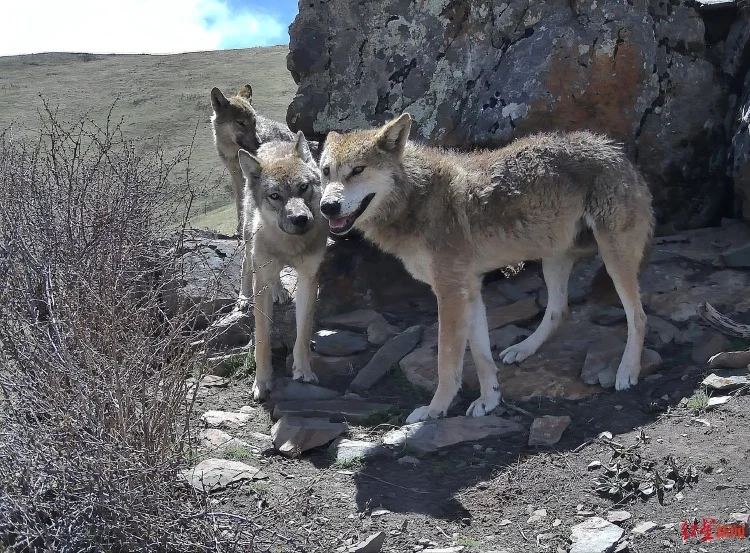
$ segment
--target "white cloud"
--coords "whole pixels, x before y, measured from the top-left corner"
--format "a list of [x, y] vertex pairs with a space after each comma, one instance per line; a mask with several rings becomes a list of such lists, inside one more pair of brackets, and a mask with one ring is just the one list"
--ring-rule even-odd
[[246, 12], [232, 13], [223, 0], [118, 0], [112, 1], [90, 0], [15, 0], [3, 5], [0, 23], [0, 55], [9, 55], [44, 52], [143, 53], [170, 53], [283, 43], [288, 40], [286, 27], [270, 16]]

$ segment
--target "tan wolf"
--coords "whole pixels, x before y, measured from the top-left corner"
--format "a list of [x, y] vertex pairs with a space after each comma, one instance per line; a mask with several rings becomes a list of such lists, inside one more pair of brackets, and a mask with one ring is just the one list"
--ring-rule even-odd
[[211, 100], [213, 111], [211, 119], [215, 145], [219, 156], [230, 174], [238, 221], [238, 231], [242, 226], [243, 200], [242, 196], [244, 181], [238, 160], [238, 150], [243, 149], [254, 154], [263, 142], [280, 141], [292, 142], [296, 136], [283, 124], [258, 115], [252, 105], [253, 95], [252, 88], [248, 83], [235, 95], [228, 98], [215, 86], [211, 91]]
[[496, 366], [491, 354], [485, 307], [481, 295], [482, 275], [490, 270], [527, 260], [540, 259], [548, 292], [548, 304], [541, 324], [527, 339], [502, 351], [500, 357], [504, 363], [518, 363], [535, 353], [560, 324], [567, 309], [567, 283], [575, 258], [598, 249], [627, 315], [628, 341], [616, 375], [616, 390], [624, 390], [638, 382], [646, 321], [639, 294], [638, 271], [653, 233], [652, 197], [646, 182], [618, 146], [605, 137], [586, 132], [563, 134], [540, 134], [517, 140], [502, 149], [467, 154], [420, 146], [408, 140], [412, 119], [405, 113], [380, 128], [342, 134], [329, 132], [321, 158], [323, 193], [321, 208], [333, 233], [344, 234], [355, 227], [379, 247], [398, 256], [413, 276], [431, 285], [437, 297], [439, 326], [437, 389], [429, 405], [417, 408], [407, 419], [409, 423], [445, 415], [460, 386], [467, 337], [480, 382], [481, 396], [467, 409], [468, 416], [483, 416], [497, 407], [501, 398]]
[[253, 387], [253, 397], [257, 400], [264, 398], [272, 387], [273, 374], [271, 362], [270, 327], [272, 312], [272, 287], [278, 280], [282, 266], [291, 266], [297, 271], [298, 279], [295, 299], [296, 307], [296, 340], [293, 352], [293, 378], [309, 382], [318, 382], [310, 364], [310, 343], [317, 292], [318, 272], [325, 253], [329, 225], [320, 213], [321, 190], [319, 169], [313, 158], [303, 134], [299, 131], [293, 143], [271, 142], [261, 145], [255, 156], [244, 150], [238, 151], [238, 160], [245, 179], [245, 226], [246, 245], [241, 290], [242, 297], [254, 296], [256, 378]]

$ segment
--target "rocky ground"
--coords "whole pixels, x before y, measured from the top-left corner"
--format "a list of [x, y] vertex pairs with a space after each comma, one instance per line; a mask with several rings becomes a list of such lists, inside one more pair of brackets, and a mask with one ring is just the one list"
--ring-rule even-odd
[[[734, 371], [708, 366], [708, 359], [718, 352], [750, 348], [749, 340], [729, 337], [707, 325], [696, 306], [706, 301], [737, 322], [749, 323], [750, 232], [744, 224], [726, 220], [721, 228], [700, 229], [657, 239], [641, 285], [649, 325], [642, 380], [633, 390], [614, 393], [611, 380], [622, 350], [625, 327], [622, 309], [594, 305], [586, 300], [587, 283], [599, 262], [579, 263], [571, 282], [571, 313], [562, 330], [534, 356], [519, 366], [499, 366], [506, 404], [493, 415], [479, 420], [460, 417], [477, 392], [471, 357], [466, 355], [464, 387], [448, 420], [403, 426], [411, 409], [428, 401], [436, 382], [436, 306], [428, 290], [408, 278], [397, 263], [352, 240], [334, 244], [322, 272], [313, 368], [322, 380], [317, 387], [290, 382], [287, 354], [294, 329], [287, 324], [293, 306], [275, 306], [278, 384], [269, 402], [257, 404], [251, 400], [252, 367], [246, 358], [249, 322], [235, 320], [212, 346], [215, 350], [207, 368], [216, 374], [202, 379], [196, 390], [196, 468], [184, 474], [201, 493], [209, 493], [211, 508], [268, 528], [259, 540], [271, 551], [365, 552], [370, 551], [556, 552], [749, 551], [750, 479], [747, 470], [750, 401], [747, 362]], [[489, 275], [484, 289], [494, 348], [497, 352], [528, 334], [540, 320], [546, 296], [538, 265], [530, 264], [514, 276]], [[233, 283], [237, 266], [232, 239], [196, 237], [185, 253], [206, 270], [182, 291], [181, 301], [187, 300], [211, 274]], [[231, 303], [231, 292], [205, 303], [206, 322]], [[734, 374], [732, 382], [707, 376]], [[293, 289], [293, 273], [284, 282]]]

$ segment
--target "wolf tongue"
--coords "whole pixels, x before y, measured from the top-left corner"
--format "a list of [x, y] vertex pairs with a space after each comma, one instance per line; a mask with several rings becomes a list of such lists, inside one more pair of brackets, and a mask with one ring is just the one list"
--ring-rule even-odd
[[347, 223], [349, 218], [347, 217], [343, 217], [339, 218], [333, 218], [329, 220], [329, 226], [334, 229], [341, 228], [343, 228]]

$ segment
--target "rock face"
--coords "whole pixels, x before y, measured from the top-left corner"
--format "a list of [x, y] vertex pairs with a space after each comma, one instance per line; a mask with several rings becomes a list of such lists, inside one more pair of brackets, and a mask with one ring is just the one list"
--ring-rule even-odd
[[[721, 64], [708, 40], [704, 22], [694, 3], [661, 2], [654, 0], [583, 2], [510, 0], [499, 2], [439, 0], [354, 3], [343, 0], [330, 0], [323, 3], [300, 3], [300, 11], [290, 29], [290, 52], [286, 62], [299, 88], [286, 117], [291, 129], [319, 136], [333, 130], [372, 127], [406, 110], [414, 117], [413, 137], [450, 147], [495, 146], [536, 131], [588, 129], [608, 134], [625, 145], [654, 188], [658, 216], [679, 226], [703, 226], [715, 215], [725, 195], [724, 168], [712, 161], [725, 160], [729, 141], [723, 126], [727, 108], [725, 85], [718, 75]], [[736, 29], [732, 59], [725, 62], [728, 71], [737, 73], [744, 66], [743, 29]], [[748, 152], [747, 123], [743, 134], [736, 136], [735, 148]], [[744, 161], [736, 169], [749, 175]]]

